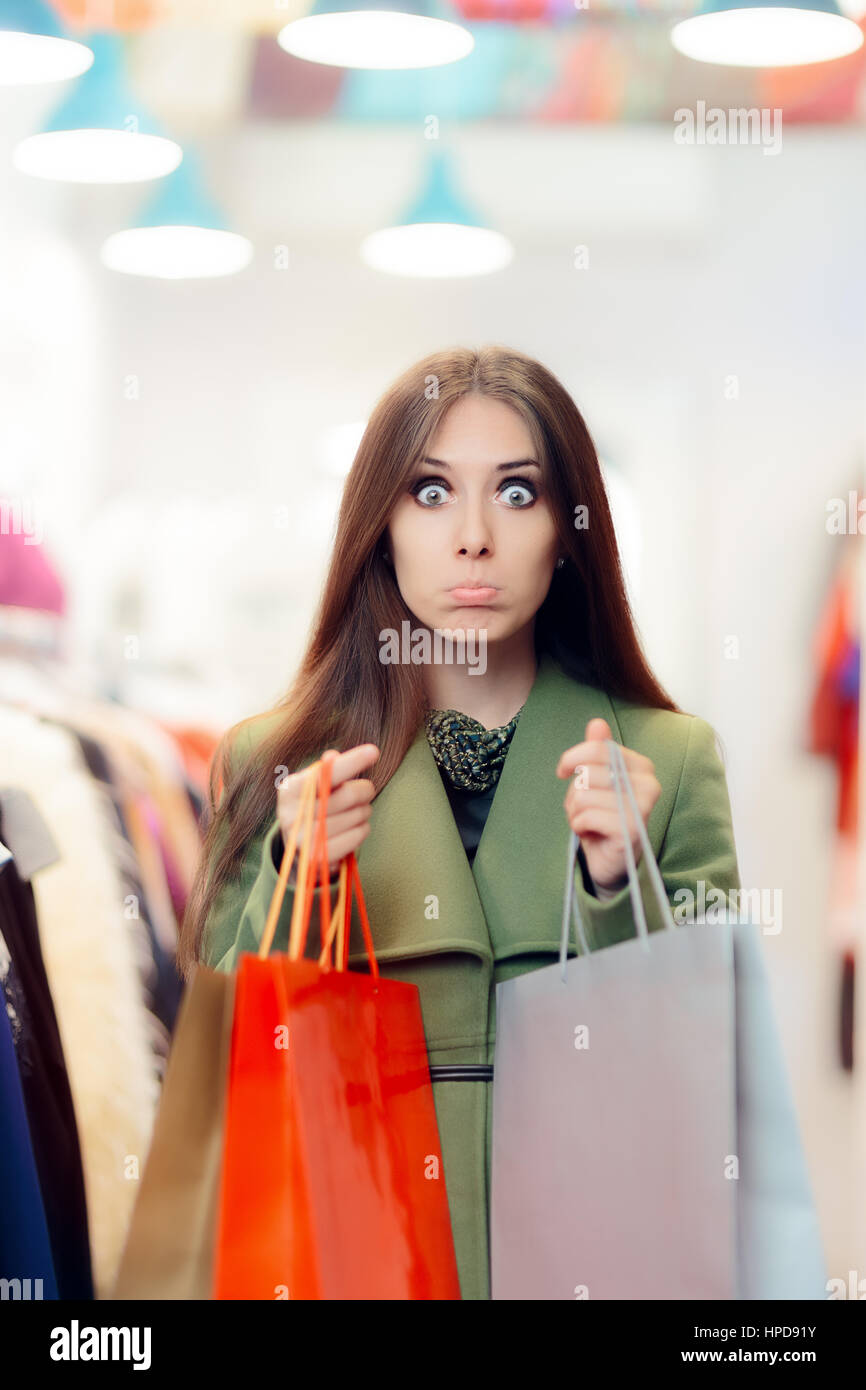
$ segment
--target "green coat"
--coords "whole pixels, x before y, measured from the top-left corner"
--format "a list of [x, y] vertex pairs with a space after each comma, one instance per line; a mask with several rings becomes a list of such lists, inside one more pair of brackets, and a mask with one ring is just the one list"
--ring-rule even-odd
[[[669, 893], [700, 881], [726, 892], [740, 887], [726, 778], [710, 724], [696, 716], [643, 707], [571, 680], [550, 657], [544, 656], [512, 740], [473, 865], [468, 860], [422, 724], [395, 775], [372, 802], [370, 832], [356, 854], [381, 975], [418, 985], [430, 1064], [494, 1062], [496, 982], [553, 962], [559, 949], [569, 829], [562, 804], [569, 784], [554, 772], [561, 752], [583, 740], [589, 718], [604, 717], [618, 743], [651, 757], [662, 790], [646, 826]], [[462, 1298], [489, 1299], [488, 1197], [490, 1186], [492, 1082], [481, 1080], [442, 1080], [433, 1083]], [[256, 951], [278, 875], [271, 855], [279, 827], [276, 817], [251, 843], [238, 880], [225, 887], [207, 923], [203, 960], [219, 970], [234, 971], [242, 951]], [[591, 950], [622, 941], [635, 933], [628, 887], [603, 903], [586, 892], [578, 870], [574, 882]], [[642, 856], [638, 869], [650, 931], [662, 925]], [[287, 889], [272, 949], [286, 950], [293, 894]], [[349, 963], [363, 969], [365, 960], [357, 908], [353, 907]], [[318, 952], [318, 891], [314, 900], [307, 956]]]

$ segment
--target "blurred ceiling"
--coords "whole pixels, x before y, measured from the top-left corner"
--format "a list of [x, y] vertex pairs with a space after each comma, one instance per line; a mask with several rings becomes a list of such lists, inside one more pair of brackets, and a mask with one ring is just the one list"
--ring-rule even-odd
[[[466, 59], [442, 67], [407, 71], [362, 71], [321, 66], [293, 58], [278, 46], [275, 33], [290, 20], [309, 11], [307, 0], [55, 0], [55, 7], [74, 33], [97, 27], [123, 32], [135, 89], [156, 114], [182, 129], [208, 129], [241, 119], [287, 121], [322, 117], [349, 122], [418, 123], [433, 114], [441, 121], [514, 120], [543, 123], [671, 122], [675, 110], [704, 101], [708, 106], [781, 108], [788, 123], [864, 123], [866, 46], [849, 58], [788, 69], [737, 69], [694, 62], [675, 52], [667, 36], [674, 21], [694, 12], [696, 5], [659, 0], [636, 4], [591, 0], [591, 7], [563, 15], [564, 0], [458, 0], [454, 7], [472, 30], [477, 46]], [[846, 0], [841, 8], [866, 29], [865, 0]]]

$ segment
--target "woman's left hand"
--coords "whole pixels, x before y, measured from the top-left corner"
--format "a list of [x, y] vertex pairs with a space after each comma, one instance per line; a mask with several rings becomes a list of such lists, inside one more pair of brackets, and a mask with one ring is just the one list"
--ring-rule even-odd
[[[618, 808], [617, 793], [612, 781], [608, 753], [604, 740], [614, 738], [604, 718], [598, 717], [587, 722], [585, 741], [564, 751], [557, 766], [557, 777], [572, 777], [579, 765], [584, 769], [582, 777], [573, 781], [565, 796], [564, 805], [567, 822], [579, 837], [589, 873], [596, 887], [616, 891], [628, 883], [626, 852]], [[645, 823], [661, 792], [652, 761], [636, 751], [620, 747], [642, 818]], [[630, 799], [623, 788], [626, 815], [636, 864], [640, 862], [642, 849]]]

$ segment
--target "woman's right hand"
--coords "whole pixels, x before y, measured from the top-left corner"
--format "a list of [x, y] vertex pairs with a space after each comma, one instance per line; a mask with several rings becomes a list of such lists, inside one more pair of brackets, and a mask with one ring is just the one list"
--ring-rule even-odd
[[[378, 746], [365, 743], [338, 754], [333, 762], [326, 826], [329, 869], [332, 878], [342, 859], [358, 848], [369, 832], [371, 804], [375, 791], [373, 781], [357, 776], [364, 769], [372, 765], [379, 756]], [[297, 812], [301, 793], [309, 768], [287, 776], [277, 789], [277, 814], [284, 846], [288, 841]], [[314, 844], [318, 818], [318, 806], [312, 820], [312, 835]], [[301, 824], [298, 837], [298, 849], [303, 841], [304, 828]], [[295, 878], [297, 859], [292, 867], [291, 880]]]

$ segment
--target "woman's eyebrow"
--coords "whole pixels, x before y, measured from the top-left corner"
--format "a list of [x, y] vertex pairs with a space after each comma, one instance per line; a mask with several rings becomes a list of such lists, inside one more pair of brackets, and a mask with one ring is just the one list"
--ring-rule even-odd
[[[540, 470], [540, 465], [535, 459], [525, 459], [498, 464], [495, 471], [499, 472], [521, 467], [533, 467]], [[419, 461], [423, 463], [446, 469], [452, 466], [444, 461], [426, 456]]]

